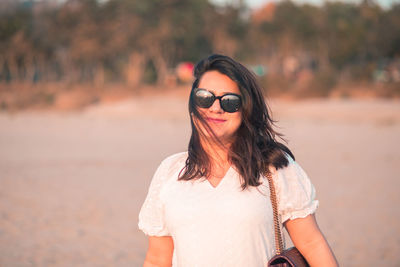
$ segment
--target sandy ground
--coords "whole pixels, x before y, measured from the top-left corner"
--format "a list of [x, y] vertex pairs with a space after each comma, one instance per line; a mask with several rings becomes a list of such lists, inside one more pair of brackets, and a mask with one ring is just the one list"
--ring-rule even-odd
[[[162, 159], [172, 153], [185, 150], [190, 132], [186, 107], [186, 100], [182, 97], [159, 95], [126, 100], [122, 102], [90, 107], [80, 112], [23, 112], [14, 114], [0, 113], [0, 266], [140, 266], [144, 258], [147, 246], [147, 239], [137, 228], [137, 217], [153, 173]], [[289, 146], [314, 183], [320, 204], [317, 216], [320, 225], [342, 266], [400, 266], [400, 193], [400, 102], [379, 100], [312, 100], [297, 102], [286, 102], [271, 99], [271, 105], [281, 130], [289, 141]]]

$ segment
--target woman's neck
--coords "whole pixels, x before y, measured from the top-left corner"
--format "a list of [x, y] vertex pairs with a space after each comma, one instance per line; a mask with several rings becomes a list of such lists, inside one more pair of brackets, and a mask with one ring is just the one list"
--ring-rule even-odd
[[207, 178], [214, 187], [218, 184], [220, 180], [224, 177], [231, 164], [229, 160], [228, 152], [228, 148], [224, 147], [223, 147], [219, 144], [220, 145], [207, 146], [203, 146], [204, 149], [207, 154], [210, 161], [210, 169]]
[[230, 145], [232, 144], [225, 144], [213, 142], [202, 142], [202, 147], [209, 157], [210, 162], [212, 167], [213, 166], [225, 166], [230, 163], [229, 162], [229, 153]]

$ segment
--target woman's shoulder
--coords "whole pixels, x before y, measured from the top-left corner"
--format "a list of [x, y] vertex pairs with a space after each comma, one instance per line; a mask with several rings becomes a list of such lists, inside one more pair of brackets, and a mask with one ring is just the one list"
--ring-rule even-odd
[[180, 171], [185, 165], [186, 160], [188, 156], [188, 152], [180, 152], [171, 155], [165, 158], [160, 164], [158, 168], [158, 171], [160, 171], [164, 173], [173, 173], [179, 170]]
[[275, 168], [272, 164], [269, 168], [269, 172], [270, 170], [274, 183], [278, 190], [282, 187], [299, 188], [306, 186], [312, 186], [311, 181], [307, 174], [297, 161], [290, 156], [289, 154], [285, 153], [285, 156], [287, 160], [287, 165], [280, 168]]
[[288, 162], [286, 166], [276, 169], [273, 165], [270, 169], [274, 183], [278, 191], [301, 191], [306, 189], [311, 191], [315, 191], [314, 190], [312, 183], [309, 177], [302, 167], [288, 154], [285, 153]]
[[170, 180], [178, 177], [180, 172], [184, 167], [187, 156], [187, 152], [181, 152], [169, 156], [162, 160], [155, 172], [151, 183], [151, 187], [159, 188]]
[[287, 161], [287, 164], [282, 167], [278, 168], [280, 167], [277, 168], [271, 164], [269, 167], [269, 171], [273, 174], [275, 174], [275, 175], [280, 172], [284, 172], [289, 170], [295, 168], [298, 164], [288, 153], [284, 152], [283, 153]]
[[170, 166], [168, 167], [178, 164], [185, 163], [186, 160], [188, 156], [188, 152], [186, 151], [184, 152], [179, 152], [171, 155], [167, 157], [163, 160], [162, 161], [160, 165], [167, 166], [165, 167]]

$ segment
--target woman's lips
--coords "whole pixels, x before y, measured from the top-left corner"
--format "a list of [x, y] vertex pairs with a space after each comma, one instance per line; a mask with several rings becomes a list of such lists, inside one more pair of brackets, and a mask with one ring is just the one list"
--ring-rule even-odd
[[227, 120], [222, 119], [212, 118], [207, 118], [207, 122], [208, 121], [212, 123], [223, 123]]

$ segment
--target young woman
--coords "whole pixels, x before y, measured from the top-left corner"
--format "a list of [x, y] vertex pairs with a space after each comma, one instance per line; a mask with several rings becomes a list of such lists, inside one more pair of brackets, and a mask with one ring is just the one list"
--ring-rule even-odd
[[139, 214], [139, 227], [149, 238], [149, 246], [144, 266], [168, 266], [191, 267], [196, 266], [265, 267], [268, 261], [275, 253], [273, 216], [268, 183], [265, 173], [271, 172], [277, 194], [279, 215], [293, 242], [311, 266], [337, 266], [336, 260], [327, 242], [317, 225], [314, 213], [318, 205], [314, 188], [305, 172], [295, 161], [292, 152], [275, 138], [281, 135], [272, 129], [273, 122], [269, 114], [261, 89], [252, 73], [239, 63], [228, 57], [220, 55], [213, 55], [197, 63], [195, 70], [195, 80], [192, 86], [189, 102], [192, 131], [188, 151], [170, 156], [161, 163], [154, 176], [146, 199]]

